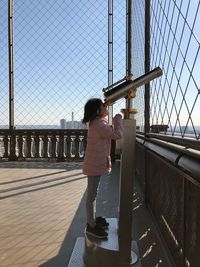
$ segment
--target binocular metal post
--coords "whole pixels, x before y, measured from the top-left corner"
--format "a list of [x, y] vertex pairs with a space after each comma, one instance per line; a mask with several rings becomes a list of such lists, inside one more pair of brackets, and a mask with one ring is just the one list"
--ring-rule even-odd
[[135, 110], [128, 109], [124, 109], [120, 111], [122, 111], [124, 115], [124, 119], [123, 121], [124, 127], [122, 145], [121, 163], [120, 176], [120, 187], [119, 219], [119, 230], [118, 234], [119, 244], [119, 258], [120, 266], [128, 266], [137, 262], [138, 257], [136, 253], [132, 251], [131, 246], [132, 248], [132, 222], [133, 200], [133, 185], [135, 173], [135, 149], [136, 127], [136, 121], [130, 118], [131, 114], [135, 114]]
[[[134, 265], [134, 267], [140, 267], [141, 265], [140, 261], [138, 261], [138, 252], [137, 243], [132, 240], [132, 223], [134, 179], [135, 173], [135, 150], [136, 128], [136, 123], [134, 119], [131, 119], [132, 114], [136, 113], [136, 110], [128, 108], [122, 110], [124, 117], [123, 123], [124, 125], [124, 129], [122, 143], [121, 163], [120, 170], [120, 192], [119, 201], [120, 199], [119, 208], [119, 218], [106, 218], [109, 222], [108, 236], [107, 240], [101, 240], [92, 238], [87, 235], [83, 238], [78, 238], [68, 267], [84, 267], [82, 266], [91, 267], [126, 267]], [[106, 102], [110, 105], [121, 98], [134, 98], [136, 95], [136, 88], [141, 86], [162, 75], [162, 70], [158, 67], [132, 81], [128, 80], [124, 81], [124, 79], [106, 89], [103, 89]], [[83, 253], [83, 258], [77, 258], [77, 252]], [[84, 257], [84, 264], [83, 262], [79, 264], [78, 259], [83, 260]]]

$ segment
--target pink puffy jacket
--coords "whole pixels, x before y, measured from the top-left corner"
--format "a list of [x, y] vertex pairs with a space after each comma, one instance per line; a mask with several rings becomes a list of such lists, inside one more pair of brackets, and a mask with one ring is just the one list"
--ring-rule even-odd
[[120, 115], [116, 115], [113, 119], [113, 127], [109, 126], [106, 118], [97, 118], [92, 122], [90, 123], [88, 131], [87, 141], [87, 145], [85, 153], [83, 168], [83, 173], [88, 176], [94, 176], [103, 175], [111, 171], [111, 166], [110, 149], [111, 139], [118, 139], [122, 138], [122, 118]]

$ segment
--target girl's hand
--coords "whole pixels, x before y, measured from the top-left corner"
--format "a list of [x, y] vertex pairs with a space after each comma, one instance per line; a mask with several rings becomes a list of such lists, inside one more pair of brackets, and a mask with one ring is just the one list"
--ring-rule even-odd
[[114, 126], [116, 122], [120, 120], [121, 122], [122, 118], [122, 115], [121, 114], [117, 114], [113, 117], [112, 122], [112, 123]]
[[119, 114], [116, 114], [114, 118], [120, 117], [121, 119], [122, 117], [122, 115], [118, 113]]

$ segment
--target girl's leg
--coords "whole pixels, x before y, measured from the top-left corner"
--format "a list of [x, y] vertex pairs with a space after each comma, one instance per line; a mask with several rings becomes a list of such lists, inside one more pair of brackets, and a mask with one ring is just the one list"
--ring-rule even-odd
[[98, 188], [100, 181], [100, 176], [88, 176], [87, 196], [86, 205], [86, 209], [87, 223], [88, 223], [90, 227], [94, 227], [96, 223], [95, 222], [96, 203], [96, 198], [98, 190]]

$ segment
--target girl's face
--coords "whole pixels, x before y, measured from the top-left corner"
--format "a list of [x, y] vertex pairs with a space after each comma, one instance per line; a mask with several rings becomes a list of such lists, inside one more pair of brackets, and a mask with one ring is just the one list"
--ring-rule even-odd
[[102, 104], [100, 109], [99, 116], [104, 117], [108, 116], [109, 112], [108, 111], [107, 105], [103, 104]]

